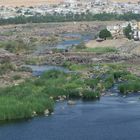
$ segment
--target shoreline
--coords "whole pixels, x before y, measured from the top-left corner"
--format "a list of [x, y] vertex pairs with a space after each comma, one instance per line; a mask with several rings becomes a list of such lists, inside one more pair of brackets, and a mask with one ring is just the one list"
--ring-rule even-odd
[[[129, 93], [129, 88], [130, 86], [124, 83], [125, 84], [121, 83], [124, 81], [133, 81], [129, 84], [135, 84], [132, 79], [140, 80], [138, 77], [126, 71], [125, 72], [123, 66], [121, 72], [119, 66], [116, 67], [115, 65], [111, 66], [103, 65], [98, 66], [99, 68], [96, 66], [84, 65], [80, 68], [77, 64], [75, 71], [76, 71], [80, 69], [82, 73], [78, 74], [79, 73], [65, 73], [61, 71], [57, 70], [52, 70], [47, 72], [43, 74], [38, 78], [36, 78], [33, 80], [30, 79], [25, 82], [15, 86], [5, 88], [4, 87], [0, 93], [1, 97], [0, 100], [1, 100], [0, 104], [3, 105], [3, 102], [7, 101], [7, 106], [9, 106], [6, 110], [0, 113], [0, 119], [3, 120], [10, 120], [17, 119], [30, 118], [35, 117], [41, 114], [43, 114], [46, 116], [53, 112], [56, 101], [72, 101], [75, 99], [81, 99], [84, 101], [92, 101], [99, 100], [105, 92], [109, 89], [118, 81], [122, 81], [119, 85], [118, 91], [119, 90], [120, 90], [122, 94], [126, 95]], [[89, 70], [93, 67], [94, 71], [89, 73]], [[17, 116], [16, 117], [16, 113], [17, 112], [21, 115]], [[8, 101], [7, 99], [6, 95], [9, 95]], [[2, 114], [4, 114], [5, 115], [3, 119], [2, 118]], [[8, 103], [13, 102], [14, 104], [10, 104]], [[73, 101], [68, 104], [73, 104]], [[129, 79], [125, 80], [127, 76]], [[112, 70], [111, 71], [112, 67], [115, 70]], [[110, 69], [110, 73], [107, 69]], [[134, 88], [134, 91], [136, 91], [136, 88]], [[4, 113], [8, 113], [9, 111], [9, 115]], [[119, 69], [120, 70], [116, 71], [116, 69]], [[126, 92], [125, 90], [123, 91], [126, 87]], [[54, 83], [55, 87], [53, 85]], [[100, 75], [99, 73], [100, 70]], [[95, 78], [92, 77], [94, 76]], [[35, 91], [33, 90], [36, 89]], [[128, 93], [127, 92], [128, 89]]]

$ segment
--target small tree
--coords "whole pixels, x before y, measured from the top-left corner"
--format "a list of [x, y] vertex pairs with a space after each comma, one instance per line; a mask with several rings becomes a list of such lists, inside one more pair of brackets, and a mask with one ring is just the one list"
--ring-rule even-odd
[[131, 33], [132, 35], [132, 28], [130, 24], [127, 24], [129, 25], [125, 28], [124, 29], [123, 31], [125, 36], [127, 37], [125, 38], [131, 39], [132, 38]]
[[104, 29], [100, 31], [99, 36], [101, 38], [106, 40], [106, 38], [112, 37], [111, 32], [106, 29]]

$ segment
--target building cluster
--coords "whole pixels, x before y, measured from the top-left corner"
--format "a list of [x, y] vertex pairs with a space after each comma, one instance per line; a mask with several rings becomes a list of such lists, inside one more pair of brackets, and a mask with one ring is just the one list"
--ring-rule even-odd
[[140, 22], [137, 23], [137, 29], [136, 27], [133, 31], [133, 37], [135, 41], [139, 41], [138, 40], [140, 41]]
[[20, 15], [31, 16], [38, 14], [44, 15], [48, 13], [52, 14], [57, 13], [61, 13], [66, 14], [70, 12], [75, 13], [81, 13], [90, 12], [94, 14], [101, 13], [114, 13], [121, 14], [129, 12], [136, 13], [140, 13], [140, 2], [136, 3], [124, 2], [115, 2], [111, 0], [62, 0], [64, 1], [56, 4], [48, 4], [40, 5], [32, 7], [23, 7], [25, 6], [17, 7], [13, 7], [7, 6], [9, 7], [1, 6], [0, 7], [0, 18], [6, 18], [18, 16]]
[[130, 22], [126, 22], [119, 24], [111, 25], [107, 26], [107, 30], [110, 31], [113, 37], [113, 38], [117, 39], [118, 38], [123, 38], [124, 36], [124, 32], [123, 32], [125, 28], [129, 25], [131, 26], [132, 33], [131, 34], [133, 39], [137, 41], [140, 40], [140, 22], [132, 21]]

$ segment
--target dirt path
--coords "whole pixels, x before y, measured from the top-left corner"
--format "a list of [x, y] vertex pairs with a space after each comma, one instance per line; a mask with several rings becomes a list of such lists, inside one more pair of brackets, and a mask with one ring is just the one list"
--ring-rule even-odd
[[106, 40], [102, 42], [98, 42], [95, 40], [90, 41], [85, 45], [89, 48], [103, 47], [113, 47], [117, 48], [127, 43], [128, 42], [130, 42], [126, 39], [114, 39], [112, 40]]

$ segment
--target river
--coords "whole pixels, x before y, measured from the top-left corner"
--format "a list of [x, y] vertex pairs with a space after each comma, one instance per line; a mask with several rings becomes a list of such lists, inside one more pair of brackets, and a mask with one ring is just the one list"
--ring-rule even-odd
[[[80, 44], [81, 42], [85, 42], [85, 43], [89, 41], [94, 39], [95, 37], [94, 33], [90, 33], [86, 34], [88, 33], [83, 34], [79, 33], [65, 33], [60, 35], [63, 40], [64, 38], [64, 40], [61, 41], [56, 43], [57, 44], [51, 45], [44, 45], [46, 44], [37, 47], [36, 51], [33, 53], [37, 55], [39, 54], [43, 54], [45, 52], [44, 50], [53, 48], [62, 49], [67, 49], [72, 47], [73, 46]], [[66, 38], [72, 38], [70, 39], [65, 39]]]
[[[54, 114], [47, 117], [41, 116], [28, 120], [19, 122], [15, 122], [6, 124], [0, 124], [0, 140], [140, 140], [140, 95], [136, 95], [125, 97], [123, 97], [118, 94], [117, 85], [116, 85], [107, 92], [105, 96], [101, 97], [100, 101], [88, 102], [84, 102], [80, 100], [76, 101], [76, 105], [71, 106], [67, 105], [67, 102], [60, 102], [56, 103], [55, 108]], [[50, 66], [44, 65], [46, 66], [30, 66], [33, 71], [33, 75], [37, 76], [46, 70], [57, 69], [67, 72], [68, 70], [61, 67]], [[61, 46], [65, 46], [64, 44]]]
[[139, 95], [136, 95], [125, 97], [120, 96], [117, 92], [118, 92], [115, 85], [111, 90], [107, 92], [105, 96], [102, 97], [99, 101], [89, 102], [83, 102], [79, 100], [77, 101], [76, 105], [71, 106], [67, 105], [67, 102], [60, 102], [56, 103], [55, 110], [53, 115], [47, 117], [43, 116], [37, 117], [33, 119], [25, 121], [7, 124], [1, 125], [0, 128], [0, 140], [140, 140], [140, 104]]
[[70, 40], [66, 40], [59, 42], [56, 46], [56, 48], [61, 49], [65, 49], [74, 45], [77, 45], [81, 43], [81, 42], [85, 42], [85, 43], [93, 39], [94, 39], [94, 34], [93, 33], [89, 34], [85, 34], [75, 33], [68, 33], [60, 35], [62, 36], [62, 38], [68, 37], [72, 37], [74, 38]]

